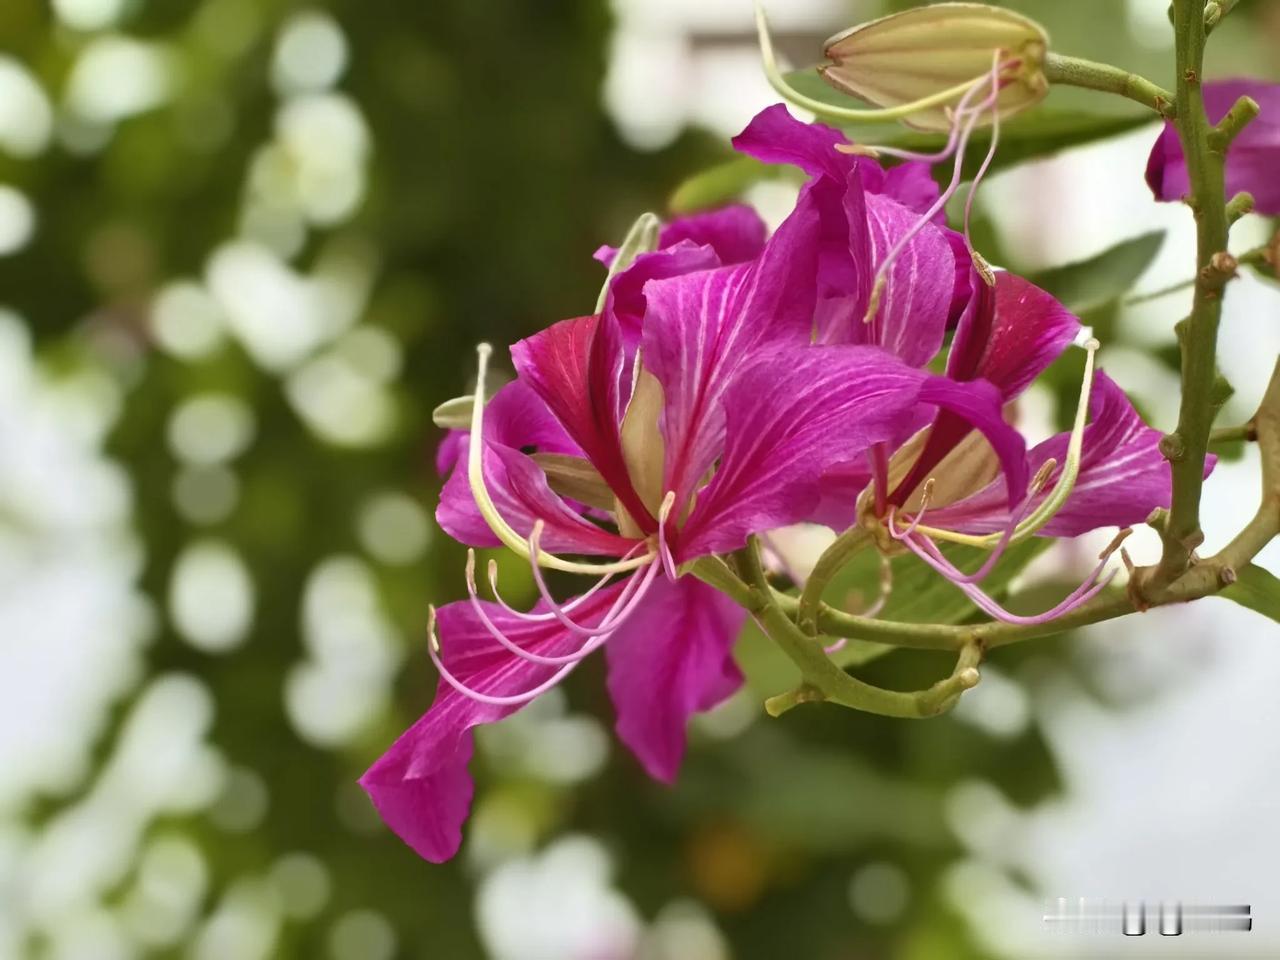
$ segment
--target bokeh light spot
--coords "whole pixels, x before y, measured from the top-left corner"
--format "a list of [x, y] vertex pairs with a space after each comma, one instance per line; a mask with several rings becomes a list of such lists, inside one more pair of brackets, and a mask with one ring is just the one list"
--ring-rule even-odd
[[402, 492], [386, 491], [373, 496], [362, 506], [357, 519], [357, 530], [362, 546], [374, 557], [386, 564], [399, 565], [412, 563], [421, 557], [429, 543], [431, 529], [425, 511], [417, 501]]
[[226, 543], [214, 540], [203, 540], [192, 544], [183, 550], [175, 563], [171, 577], [169, 595], [170, 612], [177, 630], [196, 648], [208, 652], [224, 652], [234, 649], [244, 641], [253, 616], [254, 588], [249, 572], [237, 551]]

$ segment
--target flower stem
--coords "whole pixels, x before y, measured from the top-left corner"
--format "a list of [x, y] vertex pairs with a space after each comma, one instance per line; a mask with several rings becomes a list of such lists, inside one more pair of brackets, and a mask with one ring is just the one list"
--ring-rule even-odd
[[1146, 106], [1167, 119], [1173, 119], [1179, 109], [1173, 94], [1144, 78], [1115, 66], [1050, 52], [1045, 57], [1044, 72], [1050, 83], [1076, 86], [1120, 95]]
[[1173, 487], [1170, 512], [1161, 532], [1163, 541], [1162, 557], [1150, 583], [1141, 587], [1168, 585], [1188, 569], [1194, 551], [1203, 540], [1199, 519], [1205, 457], [1216, 408], [1210, 400], [1216, 374], [1216, 352], [1223, 288], [1234, 274], [1236, 262], [1227, 252], [1228, 222], [1224, 185], [1224, 159], [1231, 140], [1257, 112], [1257, 103], [1242, 97], [1218, 127], [1211, 127], [1206, 117], [1201, 82], [1206, 32], [1203, 0], [1173, 0], [1176, 53], [1176, 125], [1187, 165], [1190, 191], [1187, 201], [1194, 213], [1197, 227], [1197, 271], [1191, 315], [1179, 325], [1182, 392], [1178, 426], [1162, 448], [1170, 452]]
[[826, 701], [885, 716], [913, 719], [935, 716], [952, 706], [963, 691], [977, 685], [979, 678], [976, 666], [983, 649], [974, 643], [962, 647], [953, 674], [924, 690], [907, 692], [887, 690], [864, 682], [847, 673], [828, 658], [817, 638], [804, 633], [779, 606], [761, 564], [756, 541], [753, 537], [749, 544], [734, 555], [751, 592], [751, 612], [770, 639], [782, 649], [801, 671], [803, 682], [793, 691], [772, 698], [766, 702], [766, 710], [774, 717], [804, 702]]
[[823, 593], [832, 579], [854, 554], [861, 550], [870, 540], [870, 533], [858, 524], [841, 533], [819, 558], [803, 587], [796, 612], [796, 622], [802, 630], [811, 635], [818, 634], [817, 616]]

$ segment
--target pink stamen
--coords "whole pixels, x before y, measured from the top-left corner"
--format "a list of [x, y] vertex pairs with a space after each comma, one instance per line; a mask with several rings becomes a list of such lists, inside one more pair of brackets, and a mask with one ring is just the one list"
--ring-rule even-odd
[[[860, 148], [876, 155], [881, 155], [903, 160], [936, 163], [949, 159], [954, 153], [963, 120], [967, 119], [970, 113], [981, 113], [984, 107], [980, 106], [972, 107], [968, 105], [973, 97], [994, 81], [985, 75], [974, 83], [957, 104], [952, 112], [952, 122], [947, 143], [941, 150], [935, 153], [925, 153], [898, 148], [878, 146], [868, 146]], [[1021, 65], [1021, 61], [1016, 58], [998, 64], [1000, 74], [1009, 69], [1015, 69]], [[997, 78], [995, 81], [1001, 91], [1011, 80]]]
[[674, 502], [675, 496], [674, 492], [669, 492], [662, 503], [659, 511], [657, 536], [658, 546], [658, 553], [664, 570], [670, 582], [675, 582], [677, 575], [674, 559], [668, 544], [666, 536], [666, 527]]
[[[594, 628], [585, 627], [577, 623], [568, 616], [564, 608], [551, 594], [540, 566], [536, 561], [531, 559], [531, 568], [534, 580], [542, 599], [546, 602], [553, 617], [571, 632], [586, 637], [599, 635], [609, 629], [607, 618]], [[540, 520], [535, 524], [529, 540], [531, 558], [537, 558], [542, 528], [542, 524]], [[640, 578], [633, 577], [628, 582], [618, 601], [623, 602]]]
[[977, 607], [994, 618], [1005, 622], [1022, 625], [1031, 625], [1047, 622], [1075, 609], [1094, 597], [1111, 582], [1117, 571], [1113, 571], [1100, 580], [1098, 578], [1110, 557], [1123, 538], [1123, 533], [1102, 554], [1098, 564], [1082, 584], [1055, 607], [1038, 615], [1028, 616], [1017, 615], [1003, 608], [992, 598], [975, 585], [953, 579], [948, 572], [949, 567], [936, 544], [927, 538], [912, 538], [901, 541], [914, 553], [932, 568], [956, 584]]
[[[535, 614], [518, 610], [508, 603], [500, 594], [497, 582], [497, 562], [491, 559], [488, 565], [488, 579], [492, 594], [495, 600], [503, 610], [513, 617], [529, 622], [545, 622], [557, 619], [554, 613]], [[604, 587], [615, 575], [611, 573], [602, 577], [584, 593], [562, 605], [561, 608], [566, 614], [575, 609]], [[468, 575], [469, 588], [474, 586], [474, 551], [468, 550]], [[630, 559], [646, 546], [642, 541], [637, 543], [619, 559], [623, 561]]]
[[502, 647], [522, 660], [541, 665], [565, 667], [551, 680], [536, 688], [537, 692], [531, 695], [524, 694], [495, 700], [474, 690], [450, 675], [437, 658], [438, 642], [434, 633], [434, 610], [429, 628], [432, 660], [452, 687], [460, 693], [480, 702], [500, 704], [525, 702], [543, 692], [568, 673], [572, 667], [605, 644], [612, 635], [633, 613], [654, 581], [660, 565], [651, 562], [642, 575], [634, 575], [611, 609], [602, 619], [598, 633], [577, 650], [569, 654], [551, 656], [533, 653], [522, 648], [504, 634], [490, 619], [473, 590], [471, 597], [472, 608], [486, 630]]
[[998, 106], [999, 80], [1000, 64], [993, 62], [991, 82], [996, 96], [992, 103], [992, 122], [991, 141], [986, 155], [970, 185], [964, 211], [964, 236], [971, 256], [975, 254], [970, 235], [970, 224], [971, 214], [978, 186], [993, 160], [998, 145], [1000, 126], [1000, 111]]
[[428, 632], [429, 636], [428, 650], [430, 659], [442, 678], [456, 691], [469, 699], [482, 703], [495, 706], [513, 706], [530, 702], [560, 682], [580, 661], [581, 657], [564, 666], [544, 682], [524, 693], [507, 696], [498, 696], [482, 693], [471, 688], [457, 679], [444, 665], [439, 654], [438, 644], [435, 634], [435, 611], [432, 607], [429, 612]]
[[[1010, 545], [1019, 525], [1035, 505], [1035, 499], [1047, 482], [1057, 462], [1051, 458], [1041, 466], [1028, 488], [1028, 492], [1022, 503], [1011, 515], [1002, 532], [1000, 538], [983, 564], [974, 572], [966, 574], [953, 564], [939, 551], [937, 555], [937, 560], [947, 568], [944, 575], [955, 583], [978, 583], [990, 574]], [[888, 514], [887, 530], [894, 539], [903, 540], [912, 535], [921, 521], [928, 504], [932, 481], [932, 477], [926, 483], [921, 505], [910, 525], [905, 531], [899, 532], [895, 527], [893, 510]]]
[[991, 86], [991, 91], [981, 104], [954, 116], [955, 127], [962, 127], [958, 142], [953, 149], [954, 162], [952, 176], [948, 185], [931, 207], [906, 231], [890, 249], [875, 272], [867, 313], [863, 321], [870, 323], [878, 312], [878, 296], [892, 266], [911, 241], [946, 205], [959, 189], [962, 176], [964, 156], [968, 141], [982, 114], [992, 108], [998, 116], [998, 101], [1000, 93], [998, 56], [1000, 51], [996, 50], [992, 75], [981, 80], [982, 89]]

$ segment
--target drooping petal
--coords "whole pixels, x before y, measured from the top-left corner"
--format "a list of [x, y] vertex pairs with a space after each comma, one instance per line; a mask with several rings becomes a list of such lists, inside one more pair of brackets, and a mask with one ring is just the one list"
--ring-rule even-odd
[[1025, 443], [1021, 435], [1003, 419], [1003, 397], [998, 389], [986, 380], [958, 381], [945, 377], [932, 377], [921, 391], [921, 401], [935, 404], [939, 410], [920, 454], [905, 477], [890, 494], [890, 501], [901, 506], [961, 442], [976, 428], [986, 439], [1000, 467], [1003, 479], [997, 482], [1008, 506], [1024, 499], [1029, 475], [1025, 460]]
[[745, 620], [746, 612], [725, 595], [689, 575], [672, 582], [659, 577], [646, 596], [643, 603], [605, 647], [608, 666], [608, 688], [617, 710], [617, 735], [630, 748], [650, 776], [668, 783], [674, 780], [685, 749], [685, 728], [691, 714], [712, 708], [741, 687], [742, 675], [732, 657], [732, 648]]
[[748, 535], [813, 518], [821, 502], [823, 472], [845, 462], [857, 465], [870, 445], [891, 438], [910, 417], [929, 378], [877, 348], [842, 346], [780, 347], [746, 368], [723, 398], [728, 420], [724, 453], [714, 478], [698, 495], [696, 506], [677, 536], [677, 557], [683, 561], [707, 553], [722, 553], [742, 547]]
[[[1091, 423], [1085, 428], [1079, 476], [1066, 503], [1038, 534], [1057, 537], [1075, 536], [1100, 527], [1133, 525], [1143, 522], [1154, 508], [1169, 506], [1172, 482], [1169, 465], [1157, 447], [1162, 433], [1145, 425], [1122, 390], [1101, 371], [1097, 372], [1090, 404]], [[998, 484], [992, 484], [973, 496], [931, 512], [926, 521], [932, 525], [972, 533], [990, 533], [1004, 529], [1010, 519], [1008, 505]], [[1033, 503], [1037, 505], [1050, 495], [1060, 475], [1070, 434], [1062, 433], [1034, 447], [1028, 455], [1029, 470], [1036, 471], [1051, 457], [1059, 465]], [[1206, 477], [1216, 460], [1211, 456], [1206, 464]]]
[[956, 380], [984, 379], [998, 387], [1006, 399], [1018, 395], [1069, 346], [1081, 329], [1080, 321], [1052, 296], [1019, 276], [1003, 271], [997, 274], [994, 291], [975, 274], [972, 286], [977, 292], [960, 320], [948, 358], [947, 375]]
[[511, 355], [521, 378], [541, 397], [641, 528], [651, 532], [656, 526], [652, 516], [634, 489], [625, 464], [619, 431], [629, 385], [624, 389], [625, 355], [618, 326], [605, 314], [562, 321], [512, 346]]
[[[519, 706], [485, 704], [465, 696], [441, 679], [432, 706], [359, 780], [386, 823], [414, 850], [429, 861], [442, 862], [455, 854], [461, 842], [461, 829], [470, 805], [473, 786], [466, 768], [472, 753], [472, 727], [497, 721], [517, 710]], [[468, 601], [443, 606], [437, 613], [442, 659], [446, 669], [467, 686], [488, 696], [514, 696], [533, 688], [556, 674], [555, 667], [531, 663], [502, 648], [485, 627]], [[486, 602], [482, 604], [488, 617], [508, 638], [530, 652], [545, 656], [564, 656], [581, 646], [582, 640], [553, 621], [532, 623], [516, 618], [496, 604]], [[576, 606], [574, 616], [585, 625], [596, 625], [616, 600], [624, 585], [615, 583]]]
[[746, 263], [648, 283], [645, 289], [648, 305], [643, 338], [643, 364], [659, 380], [665, 401], [660, 423], [665, 443], [664, 486], [676, 493], [676, 503], [684, 504], [721, 451], [724, 427], [723, 396], [739, 370], [763, 345], [778, 342], [808, 343], [814, 313], [818, 217], [806, 187], [794, 211], [771, 238], [759, 259]]
[[[1241, 95], [1251, 96], [1261, 107], [1261, 114], [1244, 128], [1231, 144], [1226, 157], [1225, 189], [1228, 197], [1239, 191], [1247, 191], [1254, 195], [1256, 212], [1266, 215], [1280, 215], [1280, 178], [1276, 172], [1280, 165], [1280, 85], [1251, 79], [1234, 79], [1207, 83], [1203, 87], [1206, 114], [1212, 124], [1221, 120]], [[1189, 192], [1189, 182], [1185, 158], [1174, 125], [1167, 121], [1150, 154], [1146, 171], [1146, 180], [1156, 199], [1162, 201], [1177, 201]]]

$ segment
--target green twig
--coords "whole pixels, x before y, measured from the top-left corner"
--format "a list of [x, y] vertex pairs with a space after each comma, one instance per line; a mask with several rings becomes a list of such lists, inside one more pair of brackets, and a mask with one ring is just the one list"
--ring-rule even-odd
[[819, 639], [804, 633], [778, 605], [760, 562], [757, 542], [753, 539], [735, 557], [750, 591], [750, 610], [769, 638], [782, 649], [801, 671], [802, 683], [796, 689], [766, 701], [766, 710], [775, 717], [801, 703], [816, 701], [826, 701], [890, 717], [916, 719], [934, 716], [949, 708], [963, 691], [976, 685], [980, 677], [975, 666], [981, 655], [981, 647], [974, 645], [962, 653], [952, 674], [925, 690], [906, 692], [887, 690], [864, 682], [848, 674], [829, 659]]
[[1197, 274], [1191, 313], [1180, 328], [1182, 395], [1177, 429], [1163, 449], [1177, 452], [1170, 459], [1173, 485], [1170, 514], [1162, 529], [1163, 551], [1151, 588], [1170, 584], [1188, 568], [1194, 551], [1203, 540], [1199, 519], [1204, 464], [1214, 412], [1210, 399], [1216, 373], [1216, 350], [1223, 287], [1234, 273], [1235, 261], [1226, 262], [1228, 229], [1224, 191], [1224, 155], [1233, 131], [1237, 132], [1249, 107], [1236, 103], [1237, 119], [1211, 129], [1206, 116], [1201, 85], [1205, 41], [1204, 0], [1174, 0], [1177, 117], [1175, 121], [1187, 166], [1190, 190], [1187, 200], [1195, 214], [1197, 229]]
[[844, 532], [827, 548], [819, 558], [803, 587], [796, 610], [796, 621], [800, 628], [811, 635], [817, 633], [817, 614], [822, 596], [831, 580], [848, 561], [870, 541], [870, 535], [862, 526], [855, 525]]
[[1051, 52], [1045, 57], [1044, 72], [1050, 83], [1076, 86], [1120, 95], [1146, 106], [1167, 119], [1174, 119], [1178, 108], [1173, 94], [1144, 78], [1114, 66]]

